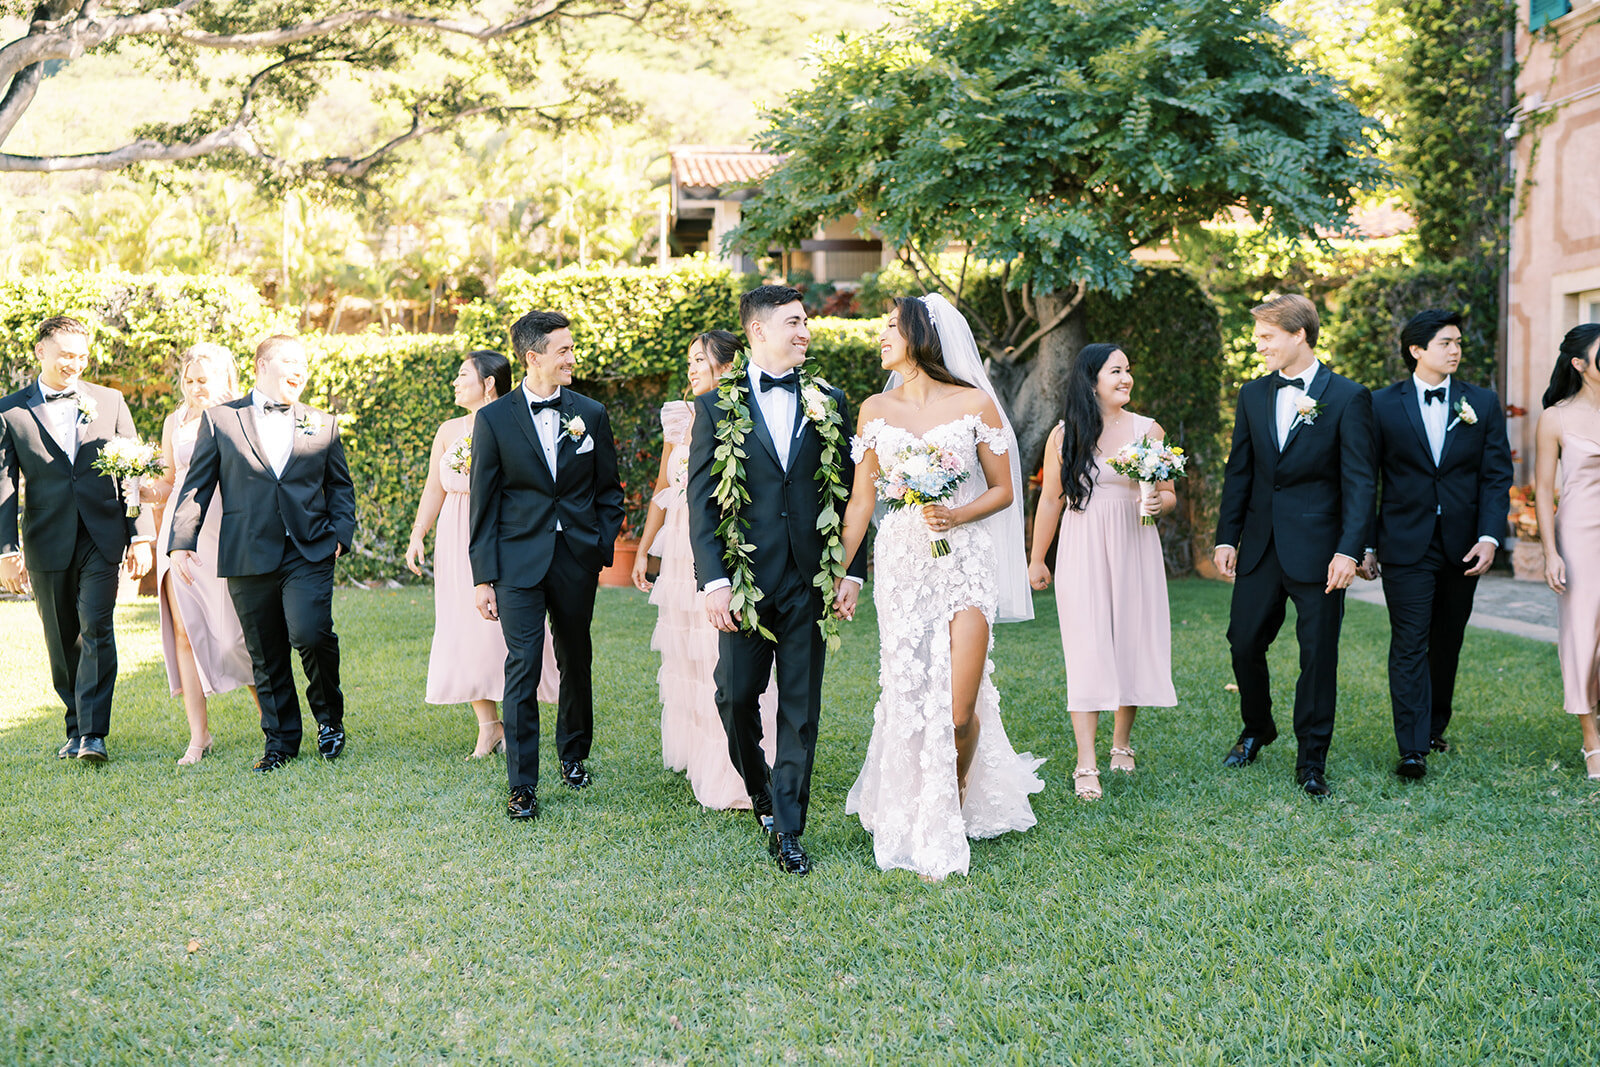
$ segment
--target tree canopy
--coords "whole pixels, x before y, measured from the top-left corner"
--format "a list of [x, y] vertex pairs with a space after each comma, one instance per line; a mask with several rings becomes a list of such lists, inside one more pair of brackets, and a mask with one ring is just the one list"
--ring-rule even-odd
[[[264, 181], [319, 180], [358, 183], [401, 147], [479, 116], [555, 131], [600, 116], [627, 118], [635, 108], [613, 79], [588, 75], [582, 62], [588, 25], [609, 21], [639, 25], [667, 35], [686, 33], [718, 10], [713, 0], [541, 0], [533, 4], [400, 0], [370, 8], [329, 0], [156, 0], [0, 0], [0, 16], [27, 19], [25, 32], [0, 47], [0, 171], [114, 170], [140, 163], [212, 160], [245, 170]], [[88, 152], [64, 143], [30, 155], [5, 151], [5, 143], [58, 66], [111, 50], [134, 50], [145, 64], [206, 90], [204, 101], [181, 121], [145, 124], [128, 143]], [[300, 112], [331, 84], [346, 84], [381, 105], [389, 126], [369, 143], [347, 145], [329, 154], [298, 156], [277, 137], [276, 119]]]
[[[1290, 33], [1268, 15], [1268, 0], [946, 0], [908, 8], [908, 17], [876, 32], [835, 41], [816, 57], [816, 80], [773, 110], [761, 146], [786, 157], [750, 203], [732, 243], [756, 251], [810, 237], [818, 222], [851, 213], [928, 269], [948, 242], [964, 242], [976, 257], [1002, 263], [1024, 313], [984, 338], [992, 356], [1016, 361], [1073, 310], [1075, 299], [1041, 312], [1031, 297], [1088, 290], [1127, 292], [1136, 268], [1133, 251], [1235, 207], [1272, 230], [1297, 236], [1344, 223], [1359, 194], [1380, 184], [1382, 171], [1373, 153], [1377, 130], [1329, 77], [1292, 56]], [[953, 292], [956, 280], [937, 276], [934, 283]]]

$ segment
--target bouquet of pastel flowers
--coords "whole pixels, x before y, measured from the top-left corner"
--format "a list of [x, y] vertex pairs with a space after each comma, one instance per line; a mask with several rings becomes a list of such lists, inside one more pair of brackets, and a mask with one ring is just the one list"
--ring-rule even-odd
[[458, 441], [446, 456], [446, 464], [448, 468], [457, 473], [464, 474], [470, 474], [472, 454], [472, 435], [469, 433]]
[[115, 437], [106, 443], [92, 464], [94, 469], [117, 480], [125, 505], [127, 516], [132, 517], [139, 515], [139, 480], [144, 477], [160, 477], [166, 470], [157, 446], [145, 443], [134, 437]]
[[[1168, 445], [1165, 441], [1152, 441], [1146, 436], [1123, 446], [1107, 460], [1107, 464], [1116, 472], [1139, 484], [1142, 495], [1153, 490], [1155, 483], [1174, 480], [1183, 474], [1187, 460], [1182, 447]], [[1140, 525], [1155, 525], [1156, 517], [1143, 513]]]
[[[904, 446], [890, 455], [887, 462], [881, 464], [876, 480], [877, 495], [892, 509], [923, 506], [940, 503], [952, 497], [958, 485], [966, 479], [969, 472], [962, 468], [960, 458], [954, 451], [921, 442]], [[931, 542], [932, 555], [936, 558], [948, 555], [951, 550], [948, 540], [941, 537]]]

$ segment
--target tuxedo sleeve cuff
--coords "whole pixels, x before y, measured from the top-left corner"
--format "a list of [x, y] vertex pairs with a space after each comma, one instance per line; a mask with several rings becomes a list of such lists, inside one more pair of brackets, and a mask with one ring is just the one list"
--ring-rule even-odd
[[725, 579], [717, 579], [707, 583], [702, 592], [707, 593], [711, 593], [723, 588], [731, 587], [731, 580]]
[[1500, 544], [1499, 539], [1491, 535], [1481, 535], [1478, 539], [1478, 543], [1488, 543], [1498, 548]]
[[858, 588], [864, 586], [864, 579], [858, 576], [846, 574], [844, 580], [855, 584]]
[[1349, 554], [1340, 552], [1336, 552], [1335, 557], [1342, 557], [1348, 559], [1359, 566], [1362, 562]]
[[1232, 550], [1236, 550], [1236, 545], [1220, 543], [1215, 545], [1213, 551], [1217, 549], [1227, 548]]

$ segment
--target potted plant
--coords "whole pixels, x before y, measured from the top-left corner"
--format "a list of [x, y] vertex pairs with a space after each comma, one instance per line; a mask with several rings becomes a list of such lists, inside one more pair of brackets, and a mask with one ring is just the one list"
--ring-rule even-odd
[[1545, 577], [1543, 548], [1540, 540], [1534, 488], [1531, 484], [1513, 487], [1510, 491], [1510, 512], [1508, 516], [1509, 525], [1516, 538], [1511, 551], [1511, 560], [1514, 578], [1526, 581], [1544, 581]]

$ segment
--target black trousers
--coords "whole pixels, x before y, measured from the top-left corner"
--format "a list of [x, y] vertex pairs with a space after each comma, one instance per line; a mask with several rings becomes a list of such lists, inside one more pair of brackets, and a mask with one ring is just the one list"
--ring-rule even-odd
[[550, 625], [560, 677], [555, 749], [562, 763], [588, 759], [593, 735], [592, 643], [590, 631], [599, 573], [582, 567], [573, 555], [563, 535], [557, 534], [549, 568], [539, 585], [519, 588], [496, 584], [496, 599], [507, 650], [502, 717], [504, 721], [509, 787], [538, 786], [540, 722], [537, 692], [541, 676], [546, 617]]
[[275, 572], [226, 579], [252, 663], [267, 753], [298, 754], [302, 736], [302, 716], [289, 657], [292, 650], [298, 652], [307, 678], [307, 699], [317, 723], [336, 729], [343, 728], [344, 703], [340, 682], [339, 644], [332, 618], [334, 560], [308, 561], [286, 540], [283, 559]]
[[745, 782], [747, 793], [755, 795], [768, 785], [768, 771], [760, 745], [762, 735], [758, 700], [770, 683], [775, 661], [778, 696], [775, 761], [770, 774], [774, 821], [777, 832], [804, 833], [820, 711], [826, 645], [817, 624], [825, 605], [809, 578], [812, 571], [792, 562], [779, 588], [766, 592], [760, 606], [760, 621], [777, 638], [774, 642], [745, 632], [719, 633], [719, 658], [715, 673], [717, 707], [727, 735], [730, 758]]
[[1382, 566], [1383, 587], [1392, 628], [1388, 665], [1392, 711], [1398, 750], [1402, 756], [1427, 754], [1431, 740], [1441, 738], [1451, 718], [1454, 687], [1465, 630], [1470, 616], [1478, 578], [1466, 575], [1467, 564], [1447, 557], [1437, 523], [1428, 548], [1418, 563]]
[[68, 739], [84, 736], [104, 737], [109, 731], [111, 710], [118, 665], [113, 626], [120, 562], [107, 560], [97, 548], [80, 521], [69, 568], [59, 571], [27, 570], [43, 627], [54, 688], [65, 706], [65, 728]]
[[1243, 734], [1269, 741], [1276, 737], [1267, 654], [1285, 619], [1288, 600], [1296, 606], [1300, 672], [1296, 687], [1293, 723], [1298, 745], [1296, 777], [1324, 769], [1333, 731], [1337, 693], [1338, 644], [1346, 591], [1325, 594], [1326, 580], [1309, 583], [1295, 581], [1284, 574], [1274, 545], [1269, 545], [1257, 568], [1237, 578], [1231, 601], [1228, 635], [1236, 683], [1239, 689]]

